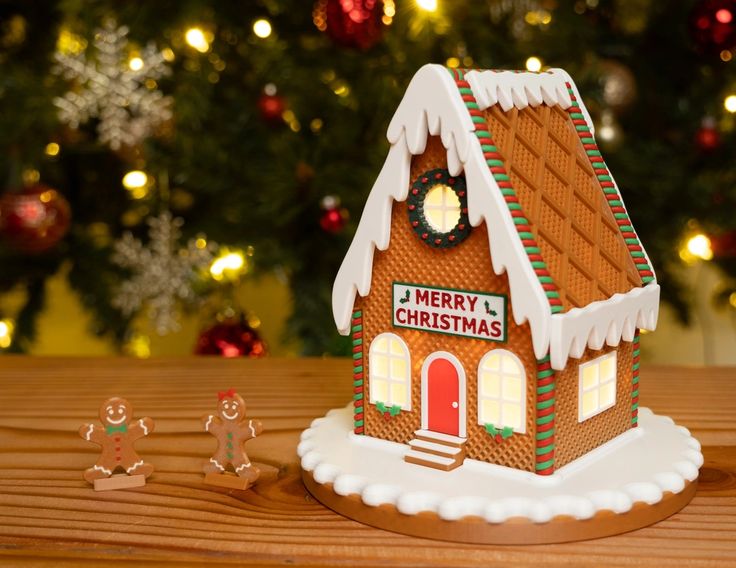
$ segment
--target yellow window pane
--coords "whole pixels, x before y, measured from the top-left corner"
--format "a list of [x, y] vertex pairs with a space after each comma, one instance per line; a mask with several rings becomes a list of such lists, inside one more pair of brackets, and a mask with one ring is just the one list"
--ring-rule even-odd
[[403, 407], [406, 406], [407, 398], [407, 389], [405, 384], [401, 383], [391, 383], [390, 388], [391, 395], [388, 403], [391, 405], [398, 405]]
[[505, 400], [516, 401], [521, 401], [523, 397], [520, 377], [512, 376], [503, 376], [503, 397]]
[[520, 370], [519, 365], [516, 360], [512, 357], [507, 355], [502, 357], [502, 371], [506, 374], [520, 375]]
[[492, 354], [486, 358], [484, 363], [483, 368], [487, 370], [496, 371], [500, 370], [501, 360], [500, 355], [496, 354]]
[[381, 402], [388, 403], [388, 383], [384, 380], [380, 380], [372, 379], [369, 384], [369, 388], [371, 393], [371, 401], [376, 402]]
[[387, 352], [387, 339], [384, 335], [374, 340], [371, 345], [371, 351], [382, 352]]
[[407, 378], [407, 367], [406, 362], [403, 357], [401, 358], [391, 358], [391, 362], [390, 366], [391, 370], [391, 377], [394, 379], [400, 379], [402, 380]]
[[615, 382], [610, 382], [605, 384], [600, 387], [600, 406], [603, 407], [611, 406], [615, 401]]
[[600, 366], [600, 378], [601, 382], [613, 379], [616, 374], [616, 359], [615, 354], [611, 356], [607, 356], [601, 361]]
[[481, 393], [482, 397], [493, 397], [497, 398], [500, 397], [500, 376], [495, 373], [485, 372], [482, 374]]
[[423, 204], [424, 215], [431, 226], [436, 230], [443, 233], [448, 232], [457, 224], [460, 218], [460, 203], [459, 199], [452, 189], [443, 185], [439, 185], [429, 190]]
[[508, 426], [517, 429], [521, 429], [522, 421], [521, 410], [520, 405], [509, 403], [503, 403], [503, 426]]
[[583, 390], [587, 390], [597, 385], [599, 377], [599, 365], [595, 363], [586, 365], [582, 369]]
[[403, 344], [400, 339], [393, 337], [390, 341], [390, 354], [397, 356], [404, 356], [405, 352]]
[[371, 378], [375, 377], [384, 378], [389, 377], [388, 372], [389, 358], [385, 355], [375, 354], [370, 357], [370, 374]]
[[481, 406], [481, 422], [485, 424], [490, 424], [499, 425], [500, 421], [499, 410], [500, 410], [498, 401], [492, 400], [483, 400]]
[[598, 389], [593, 390], [583, 394], [582, 403], [582, 413], [583, 417], [588, 416], [598, 410], [599, 406], [598, 401]]

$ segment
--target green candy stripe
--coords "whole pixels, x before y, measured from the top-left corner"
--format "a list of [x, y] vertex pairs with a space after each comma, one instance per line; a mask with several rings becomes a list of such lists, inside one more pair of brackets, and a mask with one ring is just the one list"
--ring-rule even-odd
[[633, 340], [632, 361], [632, 389], [631, 398], [632, 402], [631, 411], [631, 423], [632, 427], [638, 426], [638, 406], [639, 384], [639, 362], [635, 360], [640, 356], [640, 334], [639, 329], [637, 329]]
[[[579, 110], [578, 103], [575, 93], [570, 84], [567, 84], [568, 90], [572, 100], [572, 105], [568, 113], [572, 120], [585, 120], [585, 125], [575, 125], [576, 130], [581, 134], [580, 138], [583, 144], [594, 145], [596, 144], [589, 125], [586, 119]], [[598, 174], [596, 178], [600, 181], [613, 183], [613, 179], [607, 166], [603, 160], [601, 153], [597, 150], [588, 149], [586, 153], [593, 167], [599, 170], [605, 170], [604, 174]], [[643, 253], [634, 256], [634, 251], [629, 251], [635, 263], [641, 279], [644, 285], [654, 281], [654, 277], [647, 274], [652, 271], [650, 266]], [[609, 207], [624, 207], [616, 186], [612, 188], [603, 188], [606, 195], [617, 195], [617, 200], [608, 201]], [[623, 219], [627, 221], [626, 225], [618, 227], [621, 233], [634, 233], [633, 229], [627, 213], [614, 213], [616, 219]], [[636, 238], [625, 238], [626, 244], [642, 246], [637, 235]]]
[[[353, 371], [354, 375], [354, 381], [353, 383], [354, 389], [361, 389], [353, 397], [354, 401], [363, 401], [363, 390], [364, 381], [362, 377], [363, 369], [362, 361], [363, 355], [363, 350], [362, 346], [363, 342], [361, 333], [363, 329], [363, 325], [354, 323], [362, 317], [362, 310], [355, 310], [353, 313], [351, 331], [353, 335], [352, 343], [354, 348], [353, 359], [356, 361], [361, 360], [361, 364], [354, 367]], [[364, 420], [358, 416], [363, 412], [363, 405], [354, 405], [354, 433], [363, 435], [363, 431], [358, 432], [364, 425]]]
[[[485, 121], [482, 117], [472, 116], [471, 110], [477, 111], [479, 107], [471, 89], [457, 85], [459, 94], [471, 99], [467, 101], [463, 101], [473, 123], [482, 125]], [[486, 125], [485, 129], [476, 128], [474, 132], [479, 142], [484, 153], [497, 153], [498, 150]], [[451, 76], [456, 83], [464, 81], [464, 70], [447, 68]], [[490, 171], [495, 181], [509, 183], [511, 178], [506, 172], [502, 173]], [[485, 160], [489, 168], [504, 168], [504, 162], [496, 158]], [[531, 261], [532, 267], [536, 270], [549, 272], [546, 263], [538, 260]], [[534, 245], [525, 246], [525, 251], [528, 256], [540, 254], [538, 246]], [[515, 190], [510, 187], [501, 188], [503, 196], [517, 197]], [[550, 310], [552, 314], [564, 312], [564, 308], [556, 303], [550, 303]], [[556, 300], [560, 297], [558, 291], [544, 291], [548, 300]], [[517, 231], [520, 239], [536, 241], [531, 233]], [[514, 225], [528, 225], [528, 220], [522, 216], [513, 218]], [[538, 275], [540, 283], [553, 284], [551, 277]], [[514, 207], [507, 203], [510, 211], [521, 211], [521, 207], [517, 201]], [[541, 277], [547, 278], [543, 283]]]
[[[545, 470], [554, 469], [554, 457], [555, 443], [554, 436], [557, 429], [554, 425], [555, 415], [554, 409], [556, 398], [554, 395], [556, 383], [555, 379], [547, 385], [539, 385], [539, 381], [547, 381], [550, 377], [554, 377], [555, 372], [550, 368], [542, 368], [548, 366], [551, 357], [548, 355], [537, 361], [537, 377], [538, 385], [536, 391], [538, 397], [549, 393], [553, 393], [550, 398], [536, 403], [537, 414], [536, 419], [537, 431], [535, 437], [536, 444], [535, 451], [535, 456], [543, 456], [551, 453], [553, 457], [545, 461], [541, 462], [535, 460], [535, 471], [549, 473], [551, 473]], [[539, 411], [551, 409], [553, 410], [545, 416], [539, 416]], [[543, 431], [539, 431], [539, 427], [553, 424], [550, 428]]]

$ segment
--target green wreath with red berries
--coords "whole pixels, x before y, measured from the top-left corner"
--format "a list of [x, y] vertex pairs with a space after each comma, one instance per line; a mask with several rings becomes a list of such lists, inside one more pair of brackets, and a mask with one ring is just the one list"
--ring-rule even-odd
[[[434, 169], [421, 174], [412, 184], [407, 201], [409, 219], [414, 232], [422, 241], [435, 248], [446, 248], [454, 246], [465, 240], [470, 233], [470, 226], [468, 216], [466, 183], [464, 176], [451, 176], [447, 169]], [[460, 200], [460, 219], [453, 229], [446, 233], [442, 233], [433, 228], [426, 218], [424, 212], [424, 201], [428, 192], [439, 184], [451, 189]]]

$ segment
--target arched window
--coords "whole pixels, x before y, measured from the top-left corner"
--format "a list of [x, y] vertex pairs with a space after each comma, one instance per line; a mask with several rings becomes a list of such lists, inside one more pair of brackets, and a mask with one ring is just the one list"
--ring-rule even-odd
[[403, 340], [397, 335], [390, 333], [383, 333], [374, 338], [370, 346], [369, 355], [369, 381], [370, 403], [374, 404], [380, 402], [389, 407], [397, 405], [406, 410], [411, 410], [411, 369], [409, 351]]
[[510, 427], [516, 432], [524, 433], [526, 429], [526, 379], [524, 366], [515, 354], [502, 349], [496, 349], [489, 352], [481, 359], [478, 370], [478, 424], [490, 424], [497, 428]]

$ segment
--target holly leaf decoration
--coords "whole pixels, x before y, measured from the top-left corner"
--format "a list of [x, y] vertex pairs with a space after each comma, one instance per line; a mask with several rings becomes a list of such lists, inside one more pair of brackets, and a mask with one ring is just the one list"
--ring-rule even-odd
[[493, 424], [487, 423], [484, 425], [488, 434], [495, 436], [495, 435], [498, 431]]
[[501, 433], [502, 438], [505, 439], [510, 438], [513, 433], [513, 428], [507, 426], [505, 427], [504, 427]]
[[391, 417], [395, 416], [399, 414], [402, 408], [398, 405], [393, 405], [388, 411]]
[[378, 401], [377, 403], [376, 401], [376, 407], [379, 412], [384, 413], [388, 410], [383, 402]]
[[488, 301], [485, 301], [485, 303], [486, 313], [492, 316], [497, 316], [497, 312], [494, 310], [490, 309], [490, 305]]
[[410, 298], [410, 291], [406, 289], [405, 296], [399, 300], [401, 304], [409, 302]]

